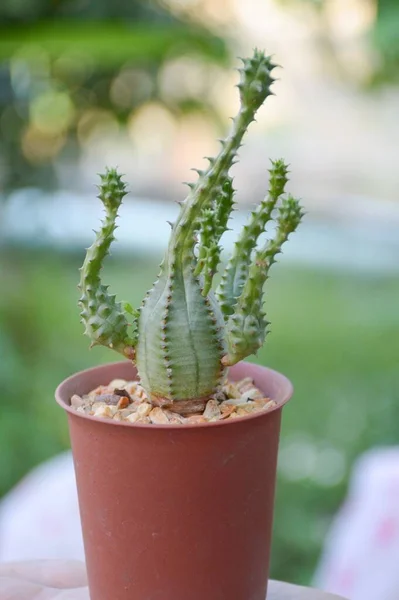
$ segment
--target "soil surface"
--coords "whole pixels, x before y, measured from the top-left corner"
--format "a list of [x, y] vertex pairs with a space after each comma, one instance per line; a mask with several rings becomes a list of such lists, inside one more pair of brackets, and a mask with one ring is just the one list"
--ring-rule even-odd
[[120, 379], [115, 379], [106, 386], [99, 386], [83, 397], [74, 394], [71, 399], [71, 405], [76, 411], [97, 417], [133, 423], [175, 424], [203, 423], [243, 417], [257, 412], [269, 410], [275, 406], [276, 402], [264, 396], [260, 390], [256, 388], [251, 378], [245, 378], [237, 382], [226, 382], [218, 392], [207, 401], [204, 409], [199, 412], [185, 416], [168, 409], [152, 405], [142, 387], [137, 381], [127, 381]]

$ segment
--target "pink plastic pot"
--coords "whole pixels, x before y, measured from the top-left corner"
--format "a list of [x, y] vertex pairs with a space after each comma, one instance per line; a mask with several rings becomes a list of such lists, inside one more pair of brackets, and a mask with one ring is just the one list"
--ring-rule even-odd
[[134, 379], [137, 371], [128, 361], [101, 366], [78, 373], [61, 383], [56, 392], [57, 402], [67, 411], [76, 473], [91, 600], [265, 600], [267, 590], [277, 457], [282, 407], [292, 395], [292, 385], [283, 375], [266, 368], [243, 362], [230, 369], [230, 379], [236, 380], [250, 375], [265, 395], [278, 401], [275, 409], [238, 419], [195, 425], [140, 425], [101, 419], [75, 412], [69, 405], [72, 394], [82, 395], [101, 384], [108, 384], [113, 378]]

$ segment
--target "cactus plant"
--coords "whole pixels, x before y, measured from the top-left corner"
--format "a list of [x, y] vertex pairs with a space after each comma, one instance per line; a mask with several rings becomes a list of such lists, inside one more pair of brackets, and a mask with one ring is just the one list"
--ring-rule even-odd
[[[274, 62], [262, 52], [255, 50], [252, 57], [243, 60], [239, 83], [240, 107], [229, 134], [221, 143], [221, 150], [215, 158], [209, 158], [209, 168], [198, 172], [198, 180], [191, 184], [187, 198], [180, 203], [180, 213], [172, 226], [170, 239], [157, 279], [138, 310], [117, 301], [100, 279], [102, 264], [113, 240], [117, 213], [127, 188], [115, 169], [109, 169], [101, 177], [99, 197], [105, 207], [105, 218], [93, 244], [88, 250], [81, 272], [80, 289], [81, 316], [92, 345], [101, 344], [115, 350], [135, 362], [142, 385], [153, 403], [162, 406], [179, 406], [182, 413], [192, 402], [205, 401], [217, 391], [225, 377], [228, 367], [256, 352], [264, 343], [268, 324], [263, 308], [263, 290], [270, 268], [288, 237], [297, 228], [302, 216], [301, 206], [293, 196], [284, 196], [288, 169], [283, 160], [271, 161], [269, 189], [266, 197], [251, 214], [236, 243], [217, 290], [212, 290], [213, 279], [219, 267], [221, 251], [220, 240], [226, 229], [234, 203], [233, 182], [229, 172], [234, 163], [244, 135], [258, 109], [272, 92]], [[275, 234], [264, 244], [259, 244], [259, 237], [273, 220], [275, 224]]]

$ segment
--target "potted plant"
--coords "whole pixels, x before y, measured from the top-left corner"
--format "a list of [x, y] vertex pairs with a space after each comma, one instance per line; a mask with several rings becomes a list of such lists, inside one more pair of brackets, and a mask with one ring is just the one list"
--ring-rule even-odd
[[[129, 359], [80, 372], [60, 384], [55, 396], [68, 415], [78, 490], [91, 600], [265, 600], [267, 588], [277, 452], [282, 407], [292, 394], [291, 384], [282, 374], [242, 361], [263, 346], [268, 323], [263, 309], [263, 288], [271, 267], [285, 240], [297, 227], [303, 215], [297, 199], [285, 194], [287, 167], [282, 160], [272, 161], [268, 196], [252, 212], [237, 241], [215, 293], [211, 287], [220, 262], [220, 240], [233, 208], [234, 189], [229, 171], [234, 162], [244, 134], [262, 103], [271, 93], [273, 62], [257, 49], [251, 58], [243, 60], [239, 82], [240, 108], [228, 137], [221, 142], [221, 150], [200, 175], [182, 204], [156, 281], [138, 310], [116, 301], [101, 281], [100, 270], [114, 238], [115, 220], [127, 188], [116, 170], [108, 170], [101, 178], [99, 197], [105, 207], [105, 218], [81, 270], [81, 317], [93, 345], [104, 344]], [[276, 231], [268, 242], [260, 244], [259, 237], [273, 220]]]

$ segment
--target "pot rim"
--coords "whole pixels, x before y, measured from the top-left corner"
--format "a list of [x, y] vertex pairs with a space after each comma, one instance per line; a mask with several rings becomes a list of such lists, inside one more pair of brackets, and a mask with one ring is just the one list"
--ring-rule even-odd
[[142, 423], [132, 423], [124, 421], [116, 421], [112, 419], [106, 419], [78, 412], [63, 400], [63, 388], [67, 386], [70, 382], [78, 376], [101, 370], [102, 368], [113, 365], [124, 365], [128, 361], [114, 361], [85, 369], [77, 372], [62, 381], [57, 387], [55, 391], [55, 398], [57, 403], [68, 413], [76, 417], [92, 421], [106, 425], [154, 430], [164, 430], [168, 431], [175, 430], [199, 429], [215, 427], [231, 426], [235, 425], [238, 426], [251, 420], [265, 418], [272, 413], [280, 409], [291, 399], [293, 392], [293, 386], [290, 380], [286, 376], [275, 370], [256, 363], [252, 363], [247, 361], [241, 361], [243, 363], [261, 368], [266, 374], [275, 375], [286, 386], [286, 390], [282, 398], [278, 400], [276, 406], [264, 412], [262, 411], [235, 419], [226, 419], [213, 422], [197, 423], [162, 424]]

